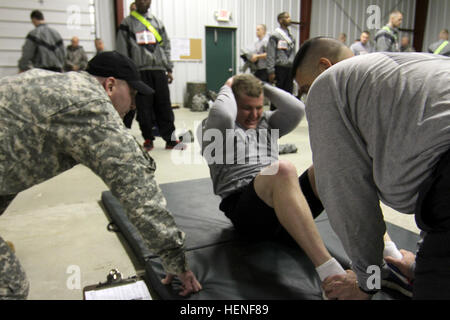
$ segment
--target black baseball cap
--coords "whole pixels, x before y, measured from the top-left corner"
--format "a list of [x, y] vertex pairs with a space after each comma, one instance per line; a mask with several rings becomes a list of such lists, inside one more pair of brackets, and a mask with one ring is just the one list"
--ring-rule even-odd
[[88, 66], [86, 70], [91, 75], [103, 77], [113, 77], [125, 81], [133, 88], [137, 90], [140, 94], [147, 95], [152, 95], [155, 91], [141, 80], [139, 73], [134, 62], [129, 58], [116, 51], [105, 51], [98, 54], [88, 62]]

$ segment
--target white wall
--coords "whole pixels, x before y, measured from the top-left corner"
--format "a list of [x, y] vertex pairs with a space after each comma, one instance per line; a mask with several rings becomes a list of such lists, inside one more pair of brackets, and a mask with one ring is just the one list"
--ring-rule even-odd
[[[174, 83], [170, 86], [172, 103], [183, 103], [187, 82], [206, 82], [205, 57], [205, 26], [230, 26], [237, 27], [237, 49], [238, 69], [243, 63], [238, 55], [241, 49], [252, 45], [256, 38], [255, 30], [257, 24], [266, 23], [269, 32], [278, 27], [277, 15], [284, 11], [289, 11], [294, 21], [300, 21], [300, 0], [153, 0], [150, 11], [164, 22], [167, 31], [170, 38], [202, 38], [203, 60], [199, 62], [181, 61], [174, 62]], [[232, 20], [228, 23], [220, 23], [215, 20], [214, 13], [222, 8], [232, 12]], [[300, 38], [298, 26], [292, 26], [291, 30], [296, 39]], [[125, 0], [125, 14], [128, 14], [129, 5], [133, 0]]]
[[115, 5], [113, 0], [95, 0], [96, 24], [96, 35], [103, 40], [106, 51], [110, 51], [115, 49], [116, 33], [116, 26]]
[[[66, 46], [70, 44], [70, 39], [74, 36], [78, 36], [82, 45], [90, 58], [95, 53], [94, 40], [96, 36], [96, 26], [95, 7], [94, 0], [67, 0], [63, 1], [55, 0], [0, 0], [0, 77], [16, 73], [18, 72], [17, 63], [21, 56], [21, 50], [28, 32], [34, 28], [30, 20], [30, 14], [33, 9], [40, 9], [43, 13], [47, 24], [60, 32]], [[107, 3], [114, 3], [110, 0], [98, 0]], [[100, 23], [107, 26], [107, 22]], [[111, 34], [110, 30], [104, 34]]]
[[[347, 33], [347, 45], [350, 46], [355, 40], [359, 38], [362, 31], [366, 30], [370, 31], [372, 40], [378, 30], [368, 26], [367, 21], [370, 16], [367, 12], [368, 6], [375, 5], [380, 8], [380, 27], [382, 27], [388, 22], [389, 14], [393, 9], [397, 9], [404, 13], [404, 20], [401, 28], [410, 29], [414, 29], [415, 9], [415, 0], [321, 0], [312, 0], [311, 37], [322, 36], [327, 36], [335, 38], [342, 32]], [[411, 37], [413, 40], [413, 34], [408, 33]]]

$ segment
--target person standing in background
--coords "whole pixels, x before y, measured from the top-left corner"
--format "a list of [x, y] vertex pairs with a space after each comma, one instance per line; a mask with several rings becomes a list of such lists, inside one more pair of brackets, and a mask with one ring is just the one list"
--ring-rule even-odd
[[409, 36], [403, 36], [401, 39], [400, 53], [401, 52], [415, 52], [414, 48], [411, 45]]
[[137, 7], [136, 9], [136, 5], [135, 2], [132, 2], [130, 5], [129, 9], [131, 14], [132, 11], [136, 11]]
[[97, 55], [102, 52], [104, 51], [104, 44], [102, 39], [98, 38], [96, 38], [94, 42], [96, 50], [96, 55]]
[[[291, 25], [291, 18], [289, 12], [283, 12], [278, 15], [278, 20], [280, 27], [276, 29], [274, 33], [270, 37], [267, 49], [267, 67], [269, 75], [269, 82], [272, 83], [276, 82], [277, 87], [291, 94], [293, 90], [293, 80], [291, 76], [291, 67], [292, 67], [296, 52], [296, 42], [289, 30], [289, 26]], [[275, 110], [276, 106], [272, 104], [271, 106], [271, 110]]]
[[[166, 149], [184, 149], [185, 145], [177, 140], [172, 140], [172, 135], [175, 131], [175, 117], [171, 105], [169, 86], [173, 81], [173, 64], [170, 60], [171, 54], [170, 40], [167, 34], [163, 22], [147, 11], [151, 5], [151, 0], [136, 0], [136, 11], [132, 11], [130, 15], [122, 21], [117, 35], [116, 50], [126, 56], [131, 58], [136, 64], [140, 72], [143, 81], [155, 90], [155, 95], [148, 97], [138, 94], [136, 98], [137, 117], [144, 140], [144, 147], [148, 152], [154, 148], [153, 142], [155, 138], [152, 129], [155, 121], [161, 136], [166, 142]], [[133, 109], [124, 119], [125, 125], [130, 129], [134, 116]]]
[[350, 48], [354, 54], [355, 56], [372, 53], [373, 52], [373, 48], [370, 43], [370, 35], [369, 31], [363, 31], [360, 36], [360, 40], [351, 45]]
[[375, 51], [380, 52], [400, 52], [399, 30], [398, 29], [401, 25], [403, 21], [403, 15], [400, 11], [396, 10], [390, 14], [389, 23], [380, 30], [376, 34], [374, 39], [376, 44], [375, 47]]
[[49, 27], [45, 22], [44, 16], [42, 12], [38, 10], [32, 11], [30, 17], [32, 23], [36, 28], [28, 33], [25, 43], [22, 48], [22, 55], [18, 63], [19, 71], [22, 72], [26, 71], [32, 68], [39, 68], [58, 72], [62, 72], [65, 61], [65, 50], [63, 40], [60, 34], [54, 29]]
[[256, 29], [256, 34], [258, 39], [255, 43], [254, 48], [255, 52], [252, 57], [251, 62], [256, 63], [257, 69], [254, 75], [262, 81], [267, 82], [269, 81], [269, 78], [267, 68], [267, 45], [269, 40], [269, 36], [267, 33], [267, 29], [265, 24], [259, 24]]
[[345, 45], [347, 45], [347, 37], [346, 33], [340, 33], [338, 37], [338, 40]]

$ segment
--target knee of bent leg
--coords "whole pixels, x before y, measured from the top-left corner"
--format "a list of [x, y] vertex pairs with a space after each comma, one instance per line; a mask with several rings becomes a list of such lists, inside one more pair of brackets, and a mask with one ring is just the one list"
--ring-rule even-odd
[[285, 179], [289, 177], [293, 177], [297, 178], [297, 170], [295, 166], [290, 162], [285, 160], [280, 160], [278, 163], [278, 168], [276, 176], [279, 178], [281, 178]]

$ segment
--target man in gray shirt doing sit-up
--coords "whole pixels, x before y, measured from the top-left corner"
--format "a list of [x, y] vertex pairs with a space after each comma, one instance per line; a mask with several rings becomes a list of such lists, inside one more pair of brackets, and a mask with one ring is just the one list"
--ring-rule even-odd
[[355, 273], [330, 278], [325, 281], [324, 285], [328, 298], [343, 299], [354, 289], [354, 274], [356, 274], [360, 291], [366, 291], [368, 299], [373, 292], [366, 284], [371, 274], [366, 272], [369, 266], [381, 266], [383, 258], [383, 236], [386, 229], [379, 201], [402, 213], [414, 214], [419, 228], [426, 233], [417, 255], [402, 250], [402, 259], [384, 258], [387, 262], [396, 265], [404, 275], [413, 278], [413, 299], [450, 299], [450, 276], [449, 272], [450, 250], [450, 110], [450, 59], [442, 56], [416, 53], [378, 53], [352, 58], [348, 48], [329, 38], [314, 38], [304, 43], [294, 62], [294, 73], [301, 92], [308, 93], [306, 109], [318, 193], [332, 225], [353, 263], [352, 268]]
[[[254, 240], [263, 239], [277, 239], [286, 240], [292, 243], [292, 239], [303, 249], [315, 266], [321, 281], [332, 275], [345, 274], [343, 268], [329, 253], [324, 245], [313, 219], [324, 210], [314, 191], [314, 172], [312, 167], [298, 179], [296, 167], [290, 162], [278, 159], [278, 138], [289, 133], [297, 127], [304, 115], [304, 104], [294, 96], [278, 88], [265, 84], [251, 74], [242, 74], [229, 79], [221, 89], [207, 119], [203, 122], [202, 133], [202, 154], [208, 163], [215, 193], [223, 199], [219, 207], [231, 221], [238, 232], [244, 236]], [[264, 96], [279, 107], [276, 111], [263, 111]]]

